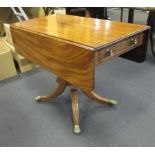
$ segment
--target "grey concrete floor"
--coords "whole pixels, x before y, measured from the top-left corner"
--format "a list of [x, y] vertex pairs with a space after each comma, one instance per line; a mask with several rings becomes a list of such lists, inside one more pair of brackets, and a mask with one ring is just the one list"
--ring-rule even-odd
[[[79, 91], [80, 126], [82, 131], [81, 135], [74, 135], [72, 131], [72, 113], [70, 99], [69, 88], [63, 94], [49, 103], [39, 104], [34, 101], [34, 98], [38, 95], [46, 94], [56, 87], [55, 76], [44, 69], [37, 69], [27, 73], [19, 75], [13, 78], [0, 82], [0, 146], [20, 146], [18, 147], [27, 146], [84, 146], [82, 147], [91, 146], [123, 146], [155, 146], [155, 81], [154, 83], [155, 75], [155, 60], [152, 56], [149, 47], [148, 49], [148, 56], [146, 61], [140, 64], [120, 58], [117, 58], [111, 61], [101, 65], [96, 68], [96, 77], [95, 82], [96, 86], [95, 90], [100, 94], [110, 98], [112, 97], [118, 101], [118, 105], [113, 107], [97, 104], [90, 100]], [[113, 20], [119, 20], [119, 10], [114, 10], [109, 13]], [[141, 23], [145, 23], [145, 16], [147, 19], [147, 14], [138, 12], [138, 17], [137, 21], [141, 19]]]

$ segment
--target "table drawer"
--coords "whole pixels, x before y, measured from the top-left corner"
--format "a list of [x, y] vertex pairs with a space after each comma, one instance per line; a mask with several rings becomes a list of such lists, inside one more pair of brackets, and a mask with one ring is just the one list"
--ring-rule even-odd
[[122, 41], [116, 43], [107, 47], [96, 52], [95, 59], [96, 59], [96, 63], [100, 63], [111, 57], [120, 55], [140, 45], [143, 43], [143, 33], [139, 34], [138, 34], [128, 38]]
[[110, 57], [116, 54], [120, 51], [122, 47], [122, 43], [120, 42], [118, 43], [117, 43], [113, 45], [99, 51], [98, 52], [98, 59], [99, 61], [107, 57]]
[[140, 35], [136, 35], [127, 39], [123, 41], [122, 42], [122, 49], [130, 48], [135, 46], [139, 45], [141, 40], [140, 39], [141, 35], [139, 34]]

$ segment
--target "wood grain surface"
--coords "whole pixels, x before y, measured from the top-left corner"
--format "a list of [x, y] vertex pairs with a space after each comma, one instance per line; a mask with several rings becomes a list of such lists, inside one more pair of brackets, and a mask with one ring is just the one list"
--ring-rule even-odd
[[49, 36], [40, 35], [14, 27], [11, 27], [11, 31], [13, 38], [13, 40], [16, 51], [22, 55], [35, 63], [36, 63], [50, 71], [55, 74], [59, 77], [74, 85], [79, 87], [83, 89], [92, 90], [94, 87], [94, 52], [88, 50], [77, 46], [65, 43], [58, 39], [54, 39], [49, 37]]
[[[113, 56], [110, 56], [110, 58], [117, 56], [135, 48], [141, 44], [130, 46], [129, 42], [131, 37], [138, 35], [149, 29], [149, 27], [144, 25], [132, 24], [113, 21], [88, 18], [80, 17], [76, 16], [64, 15], [57, 14], [44, 17], [37, 18], [30, 20], [13, 24], [10, 26], [11, 34], [12, 32], [13, 41], [16, 51], [23, 56], [45, 68], [73, 85], [80, 87], [83, 90], [94, 90], [95, 62], [97, 58], [98, 63], [104, 61], [104, 52], [106, 48], [112, 45], [116, 51]], [[120, 47], [114, 46], [117, 44], [121, 44], [121, 49], [119, 51]], [[142, 54], [145, 55], [143, 51], [142, 49]], [[125, 46], [122, 46], [123, 42]], [[98, 58], [95, 56], [98, 55]]]
[[86, 48], [98, 49], [101, 48], [107, 44], [109, 44], [115, 41], [121, 40], [126, 38], [127, 37], [132, 35], [143, 31], [149, 28], [149, 27], [144, 25], [134, 24], [125, 23], [114, 21], [96, 19], [76, 16], [65, 15], [55, 14], [57, 15], [52, 15], [44, 17], [37, 18], [22, 22], [19, 22], [12, 25], [20, 28], [50, 36], [65, 40], [70, 42], [75, 43], [79, 46], [83, 45]]
[[[106, 47], [102, 49], [97, 51], [96, 53], [95, 51], [95, 64], [99, 64], [108, 60], [111, 59], [116, 58], [114, 57], [119, 56], [127, 52], [132, 50], [137, 47], [138, 47], [143, 44], [144, 40], [143, 37], [144, 39], [144, 32], [141, 32], [141, 33], [128, 38], [122, 41], [120, 41], [112, 45]], [[112, 53], [110, 54], [109, 52], [111, 49]]]
[[[77, 92], [78, 87], [90, 98], [95, 101], [99, 103], [111, 105], [118, 104], [115, 100], [108, 99], [104, 97], [99, 96], [93, 91], [94, 87], [95, 65], [105, 61], [107, 59], [113, 58], [122, 54], [127, 53], [123, 56], [130, 59], [132, 58], [142, 62], [146, 55], [148, 32], [149, 27], [144, 25], [131, 24], [118, 22], [73, 16], [63, 15], [53, 15], [51, 16], [43, 17], [30, 20], [13, 24], [10, 27], [13, 39], [13, 41], [16, 51], [23, 56], [36, 63], [55, 74], [59, 77], [57, 81], [59, 84], [56, 90], [52, 93], [46, 96], [39, 96], [35, 99], [38, 101], [47, 101], [61, 94], [67, 86], [71, 86], [71, 96], [73, 116], [74, 128], [74, 134], [80, 134], [78, 101]], [[128, 53], [133, 49], [136, 50], [135, 53], [138, 53], [138, 55], [133, 54], [134, 52]]]

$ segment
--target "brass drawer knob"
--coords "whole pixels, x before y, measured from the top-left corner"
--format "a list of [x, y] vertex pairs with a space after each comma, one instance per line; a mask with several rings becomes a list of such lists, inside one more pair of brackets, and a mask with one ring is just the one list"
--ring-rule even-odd
[[135, 38], [131, 38], [131, 42], [130, 40], [131, 44], [137, 44], [137, 39]]
[[113, 54], [114, 54], [112, 49], [108, 49], [107, 52], [109, 56], [113, 56]]

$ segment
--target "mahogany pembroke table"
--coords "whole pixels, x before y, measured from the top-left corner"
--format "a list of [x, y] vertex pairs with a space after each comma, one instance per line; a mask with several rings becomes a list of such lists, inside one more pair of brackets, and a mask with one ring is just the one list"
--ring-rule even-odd
[[33, 19], [26, 21], [15, 23], [11, 25], [11, 31], [14, 45], [17, 52], [23, 56], [36, 63], [58, 76], [57, 80], [58, 86], [56, 90], [52, 93], [46, 96], [39, 96], [35, 99], [39, 102], [45, 102], [50, 100], [58, 96], [65, 90], [66, 86], [69, 86], [71, 91], [71, 96], [73, 116], [74, 128], [74, 133], [80, 133], [78, 104], [77, 89], [80, 88], [88, 97], [97, 102], [102, 104], [113, 105], [118, 103], [114, 100], [105, 98], [98, 95], [94, 92], [95, 66], [104, 62], [108, 60], [111, 60], [116, 57], [119, 56], [138, 62], [142, 62], [145, 60], [147, 48], [147, 43], [149, 31], [150, 26], [136, 24], [117, 22], [118, 21], [103, 20], [90, 18], [86, 17], [82, 17], [67, 15], [54, 14], [49, 16], [41, 17]]

